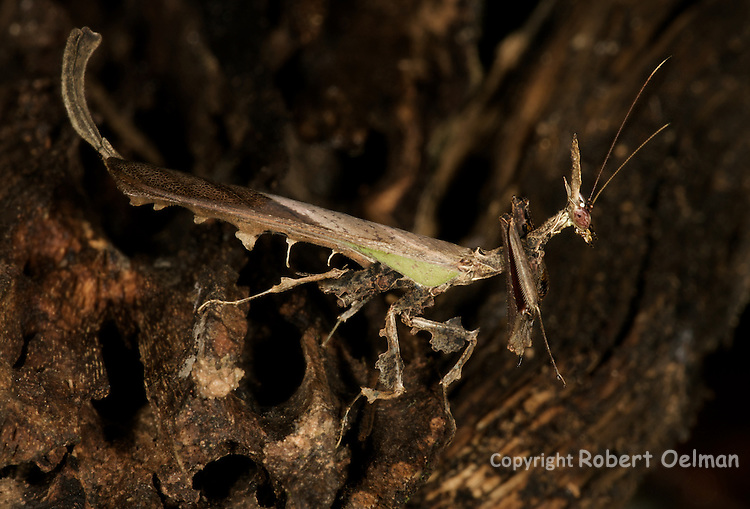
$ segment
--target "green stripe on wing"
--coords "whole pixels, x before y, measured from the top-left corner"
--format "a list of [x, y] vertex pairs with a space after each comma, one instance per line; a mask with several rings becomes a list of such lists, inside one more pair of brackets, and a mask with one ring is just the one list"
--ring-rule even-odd
[[453, 279], [461, 273], [455, 268], [450, 268], [443, 265], [434, 264], [402, 256], [392, 253], [387, 253], [382, 251], [353, 244], [348, 244], [354, 249], [369, 257], [370, 257], [391, 268], [417, 283], [426, 287], [435, 287], [446, 283]]

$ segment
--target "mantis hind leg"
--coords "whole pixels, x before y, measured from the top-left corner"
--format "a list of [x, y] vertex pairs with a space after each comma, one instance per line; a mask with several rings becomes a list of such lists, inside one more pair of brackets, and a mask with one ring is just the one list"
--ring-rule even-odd
[[384, 327], [379, 334], [387, 339], [387, 350], [380, 354], [375, 367], [380, 371], [379, 382], [386, 390], [379, 390], [365, 387], [361, 387], [361, 394], [366, 397], [369, 403], [382, 399], [391, 399], [396, 398], [405, 392], [403, 381], [404, 364], [400, 354], [400, 347], [398, 339], [396, 317], [399, 313], [398, 301], [389, 308], [386, 317]]
[[411, 327], [413, 335], [419, 330], [428, 332], [431, 336], [430, 344], [433, 350], [445, 353], [453, 353], [463, 349], [458, 361], [442, 378], [441, 385], [444, 390], [451, 384], [461, 378], [463, 367], [471, 356], [477, 343], [478, 330], [469, 331], [462, 326], [460, 318], [456, 317], [444, 322], [433, 321], [420, 316], [417, 312], [431, 304], [432, 296], [427, 294], [418, 299], [415, 295], [405, 296], [390, 307], [386, 316], [385, 326], [381, 333], [388, 340], [388, 350], [379, 356], [376, 366], [380, 371], [379, 382], [387, 388], [383, 391], [362, 387], [362, 393], [370, 403], [378, 399], [390, 399], [401, 395], [405, 390], [403, 383], [403, 374], [404, 364], [401, 358], [396, 325], [396, 317], [400, 316], [404, 324]]
[[430, 341], [433, 350], [445, 353], [452, 353], [465, 348], [458, 360], [448, 373], [442, 377], [441, 384], [445, 389], [454, 382], [460, 379], [462, 375], [462, 368], [471, 356], [477, 343], [478, 329], [471, 331], [467, 330], [462, 326], [460, 318], [455, 317], [445, 322], [438, 322], [419, 317], [412, 317], [404, 316], [404, 322], [413, 327], [413, 331], [422, 330], [430, 333], [432, 337]]
[[217, 299], [211, 299], [204, 302], [198, 307], [197, 312], [201, 313], [210, 306], [215, 305], [227, 305], [238, 306], [266, 295], [276, 293], [282, 293], [295, 287], [304, 284], [312, 282], [319, 282], [333, 279], [337, 279], [346, 274], [347, 270], [337, 269], [332, 269], [324, 273], [319, 274], [305, 275], [298, 278], [294, 278], [282, 277], [280, 283], [260, 293], [238, 300], [228, 301]]

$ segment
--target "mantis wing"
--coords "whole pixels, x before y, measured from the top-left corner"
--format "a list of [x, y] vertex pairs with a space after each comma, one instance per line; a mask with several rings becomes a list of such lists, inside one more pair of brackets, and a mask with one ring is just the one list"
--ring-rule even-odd
[[238, 229], [237, 236], [248, 249], [252, 248], [258, 236], [266, 232], [283, 233], [291, 242], [306, 242], [332, 249], [365, 266], [377, 261], [386, 265], [424, 286], [431, 287], [446, 283], [466, 271], [474, 254], [471, 249], [443, 241], [375, 223], [312, 205], [238, 186], [218, 184], [195, 176], [142, 163], [137, 163], [111, 157], [104, 162], [120, 190], [129, 197], [134, 205], [152, 203], [157, 208], [173, 205], [184, 207], [194, 212], [196, 223], [213, 217], [234, 224]]

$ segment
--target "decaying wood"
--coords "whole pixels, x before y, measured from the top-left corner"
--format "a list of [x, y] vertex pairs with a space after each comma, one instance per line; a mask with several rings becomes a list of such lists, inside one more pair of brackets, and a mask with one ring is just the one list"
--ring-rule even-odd
[[[0, 190], [0, 504], [120, 506], [400, 506], [460, 507], [609, 506], [626, 502], [645, 469], [577, 469], [510, 471], [490, 467], [490, 454], [530, 455], [578, 452], [659, 453], [686, 435], [705, 396], [700, 376], [702, 359], [728, 337], [747, 302], [750, 254], [747, 107], [747, 6], [720, 3], [544, 2], [510, 34], [498, 34], [493, 20], [479, 17], [481, 2], [377, 1], [361, 6], [297, 0], [272, 11], [263, 4], [136, 3], [133, 11], [85, 11], [48, 2], [1, 7], [0, 163], [4, 184]], [[642, 80], [664, 56], [673, 55], [627, 126], [618, 154], [626, 153], [667, 120], [673, 127], [641, 153], [598, 201], [592, 223], [599, 237], [592, 250], [571, 233], [554, 239], [545, 250], [551, 288], [542, 306], [551, 348], [569, 385], [564, 389], [554, 379], [538, 338], [520, 368], [506, 346], [505, 283], [500, 277], [443, 295], [428, 319], [461, 316], [467, 329], [481, 328], [477, 349], [449, 397], [455, 423], [445, 411], [438, 382], [456, 359], [431, 353], [429, 338], [400, 329], [407, 392], [394, 401], [354, 405], [340, 446], [340, 423], [360, 385], [372, 386], [374, 361], [384, 345], [378, 335], [389, 301], [375, 299], [321, 348], [338, 312], [335, 302], [311, 287], [197, 314], [197, 307], [209, 298], [237, 299], [271, 287], [286, 275], [284, 241], [263, 236], [249, 256], [227, 228], [215, 223], [195, 226], [187, 213], [132, 209], [69, 126], [59, 94], [59, 64], [69, 29], [85, 24], [107, 35], [112, 44], [92, 61], [90, 102], [107, 134], [125, 154], [221, 181], [285, 195], [466, 245], [498, 246], [501, 216], [514, 194], [527, 197], [535, 218], [546, 218], [564, 205], [570, 138], [577, 130], [587, 184]], [[290, 263], [300, 273], [324, 267], [327, 253], [295, 247]]]

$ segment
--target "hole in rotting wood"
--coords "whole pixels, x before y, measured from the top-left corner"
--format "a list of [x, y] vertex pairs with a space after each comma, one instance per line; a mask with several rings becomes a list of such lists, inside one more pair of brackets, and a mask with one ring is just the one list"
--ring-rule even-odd
[[13, 369], [21, 369], [24, 365], [26, 361], [30, 342], [36, 337], [35, 333], [30, 335], [24, 335], [22, 347], [18, 357], [13, 365]]
[[[286, 303], [309, 290], [301, 286], [279, 294], [266, 295], [251, 301], [248, 313], [248, 330], [244, 351], [243, 367], [247, 370], [244, 385], [260, 406], [275, 406], [289, 399], [296, 392], [304, 377], [306, 366], [301, 346], [302, 331], [283, 311]], [[259, 237], [252, 251], [247, 254], [248, 260], [240, 275], [238, 285], [249, 287], [249, 295], [255, 295], [269, 289], [280, 282], [281, 277], [297, 277], [296, 252], [302, 245], [293, 246], [291, 256], [296, 260], [291, 269], [285, 266], [287, 251], [286, 239], [282, 236], [265, 234]]]
[[104, 422], [105, 434], [108, 440], [114, 440], [129, 434], [131, 422], [138, 412], [147, 402], [144, 384], [144, 371], [138, 348], [126, 342], [113, 322], [106, 322], [99, 333], [103, 361], [110, 387], [109, 393], [103, 400], [94, 400], [92, 404]]
[[287, 297], [281, 296], [269, 296], [253, 302], [248, 315], [248, 321], [252, 328], [249, 332], [245, 351], [252, 376], [248, 378], [248, 388], [260, 406], [275, 406], [288, 400], [295, 392], [302, 382], [306, 366], [301, 347], [301, 331], [280, 314], [279, 308]]
[[230, 454], [209, 463], [193, 477], [193, 488], [199, 490], [204, 497], [210, 502], [220, 502], [229, 499], [239, 502], [254, 497], [262, 507], [275, 507], [278, 501], [266, 478], [251, 459], [245, 456], [237, 454]]
[[[262, 296], [250, 302], [248, 314], [248, 333], [246, 337], [242, 365], [246, 373], [243, 383], [244, 387], [258, 404], [265, 407], [275, 406], [285, 402], [298, 390], [304, 378], [307, 368], [301, 344], [303, 334], [310, 327], [318, 328], [321, 344], [336, 324], [337, 317], [347, 309], [339, 307], [335, 295], [323, 293], [316, 283], [307, 283], [281, 293]], [[297, 278], [301, 275], [324, 273], [333, 267], [359, 270], [361, 266], [340, 254], [328, 261], [332, 250], [304, 243], [295, 244], [291, 250], [289, 268], [286, 267], [287, 246], [285, 237], [278, 235], [262, 235], [258, 239], [253, 250], [247, 254], [248, 259], [238, 281], [238, 286], [249, 288], [248, 295], [256, 295], [278, 284], [281, 277]], [[331, 342], [347, 341], [346, 347], [356, 359], [370, 353], [373, 346], [360, 340], [349, 343], [345, 338], [377, 337], [378, 328], [372, 331], [364, 309], [339, 327]]]

